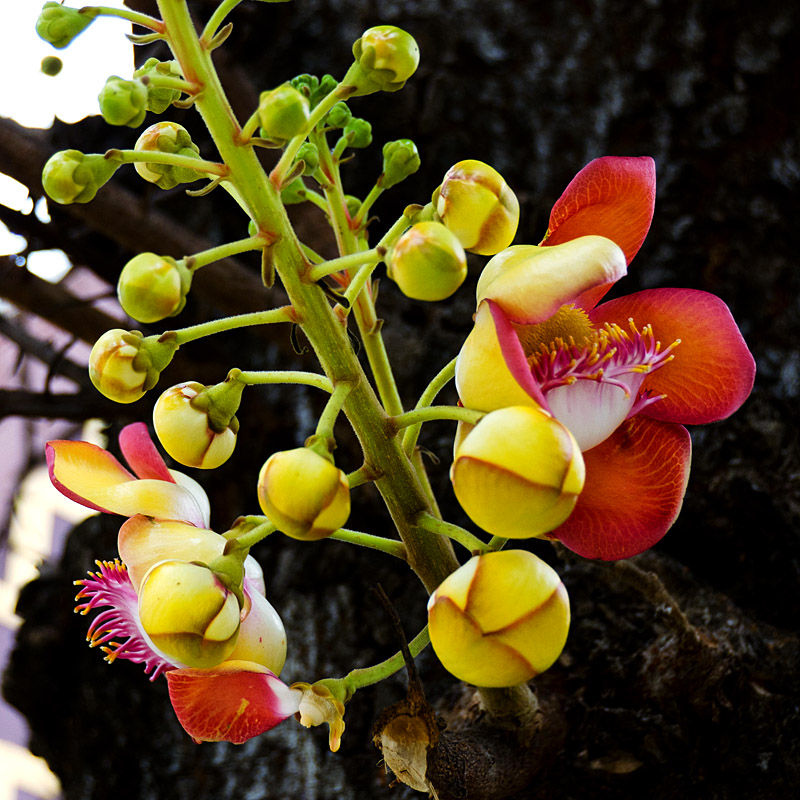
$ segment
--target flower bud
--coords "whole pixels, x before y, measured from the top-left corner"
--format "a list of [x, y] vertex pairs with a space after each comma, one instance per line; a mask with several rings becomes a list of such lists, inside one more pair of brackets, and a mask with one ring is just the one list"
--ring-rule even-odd
[[281, 532], [294, 538], [311, 541], [326, 537], [345, 524], [350, 514], [349, 484], [346, 475], [329, 460], [308, 448], [298, 448], [273, 454], [261, 468], [258, 483], [258, 497], [261, 508]]
[[491, 534], [508, 538], [526, 538], [540, 536], [560, 526], [570, 515], [584, 484], [585, 470], [580, 449], [568, 429], [539, 407], [510, 406], [489, 413], [457, 443], [451, 478], [457, 499], [473, 522]]
[[137, 127], [144, 121], [147, 111], [148, 91], [146, 86], [139, 80], [127, 80], [117, 76], [111, 76], [107, 80], [98, 97], [101, 114], [106, 122], [112, 125], [122, 126]]
[[301, 177], [298, 177], [282, 188], [281, 193], [281, 200], [284, 205], [291, 205], [305, 202], [307, 198], [307, 188]]
[[421, 222], [413, 226], [398, 239], [386, 259], [388, 276], [397, 283], [403, 294], [413, 299], [429, 301], [438, 301], [451, 296], [462, 284], [467, 274], [466, 256], [463, 248], [455, 235], [439, 222]]
[[378, 185], [385, 189], [392, 187], [418, 171], [420, 166], [420, 157], [416, 145], [408, 138], [385, 143], [383, 150], [383, 172], [378, 181]]
[[333, 106], [326, 116], [325, 121], [328, 126], [335, 128], [344, 128], [353, 115], [345, 102], [340, 101]]
[[319, 151], [316, 145], [310, 142], [305, 142], [298, 150], [296, 159], [304, 161], [305, 167], [303, 171], [303, 175], [312, 175], [317, 169], [319, 165]]
[[476, 160], [460, 161], [448, 170], [440, 187], [433, 193], [432, 202], [439, 218], [458, 238], [466, 250], [484, 255], [494, 255], [508, 246], [515, 236], [519, 220], [519, 204], [516, 196], [499, 173], [487, 164]]
[[46, 75], [52, 77], [57, 76], [61, 71], [63, 67], [63, 63], [61, 59], [55, 56], [47, 56], [42, 59], [40, 66], [41, 72]]
[[[182, 126], [173, 122], [161, 121], [147, 128], [140, 136], [134, 148], [137, 152], [160, 152], [176, 154], [189, 157], [199, 157], [199, 149], [192, 141], [188, 131]], [[144, 179], [166, 190], [172, 188], [180, 183], [188, 183], [200, 179], [201, 174], [191, 169], [158, 163], [136, 162], [134, 166], [138, 174]]]
[[101, 186], [109, 180], [121, 164], [97, 154], [85, 154], [77, 150], [67, 150], [54, 153], [46, 163], [42, 175], [42, 184], [48, 196], [59, 204], [84, 203], [92, 200]]
[[36, 31], [40, 38], [49, 43], [59, 50], [66, 47], [93, 22], [97, 15], [96, 10], [92, 8], [80, 9], [69, 8], [51, 0], [45, 3], [36, 22]]
[[310, 112], [310, 106], [309, 99], [290, 84], [286, 83], [270, 91], [262, 92], [259, 101], [258, 113], [261, 126], [265, 137], [282, 142], [286, 142], [304, 131]]
[[364, 95], [380, 91], [394, 92], [402, 88], [406, 81], [416, 71], [419, 61], [419, 48], [414, 38], [404, 30], [390, 25], [381, 25], [369, 29], [352, 45], [355, 62], [342, 81], [343, 85], [355, 87], [354, 96]]
[[[153, 85], [145, 81], [147, 92], [147, 110], [159, 114], [163, 113], [174, 101], [180, 98], [181, 92], [177, 89]], [[149, 58], [141, 67], [134, 71], [133, 75], [134, 79], [164, 76], [175, 78], [183, 78], [177, 61], [160, 62], [155, 58]]]
[[157, 383], [160, 372], [168, 365], [178, 346], [169, 340], [160, 341], [158, 336], [144, 338], [141, 332], [112, 329], [101, 336], [92, 348], [89, 358], [89, 375], [94, 386], [106, 397], [120, 403], [132, 403], [139, 399]]
[[343, 136], [346, 140], [349, 147], [359, 149], [367, 148], [372, 142], [372, 126], [368, 121], [361, 118], [352, 117], [345, 126], [343, 132]]
[[307, 728], [319, 726], [324, 723], [329, 724], [329, 747], [332, 752], [338, 752], [341, 742], [341, 738], [345, 728], [343, 717], [345, 709], [344, 705], [323, 682], [312, 684], [299, 682], [292, 684], [291, 688], [302, 691], [302, 697], [295, 717], [301, 725]]
[[528, 551], [513, 550], [487, 553], [473, 558], [446, 578], [428, 599], [428, 619], [432, 646], [443, 666], [460, 680], [482, 687], [509, 687], [524, 683], [550, 667], [560, 655], [566, 641], [570, 620], [569, 599], [565, 588], [556, 572], [542, 560]]
[[118, 297], [123, 310], [134, 319], [143, 323], [153, 323], [178, 314], [183, 309], [191, 283], [191, 272], [183, 263], [169, 257], [147, 252], [136, 256], [125, 265], [120, 275], [117, 288]]
[[207, 566], [195, 563], [174, 560], [160, 562], [152, 567], [144, 577], [139, 591], [139, 615], [142, 627], [158, 649], [170, 659], [189, 667], [210, 668], [225, 660], [234, 651], [240, 624], [240, 607], [235, 595], [229, 591]]
[[[223, 413], [208, 396], [207, 387], [197, 382], [186, 382], [174, 386], [162, 393], [155, 405], [153, 413], [154, 426], [160, 442], [169, 455], [183, 465], [205, 469], [213, 469], [226, 462], [235, 448], [239, 425], [235, 411]], [[236, 393], [235, 404], [237, 408], [244, 384], [237, 382], [231, 389]]]
[[308, 74], [301, 74], [290, 80], [289, 84], [307, 98], [312, 109], [316, 107], [321, 100], [337, 87], [338, 82], [332, 75], [328, 74], [323, 75], [321, 79], [316, 76]]

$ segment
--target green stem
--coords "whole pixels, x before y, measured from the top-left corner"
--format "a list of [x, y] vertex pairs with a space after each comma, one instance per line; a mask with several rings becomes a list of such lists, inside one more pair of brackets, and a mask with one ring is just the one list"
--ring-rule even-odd
[[166, 88], [175, 89], [189, 95], [194, 95], [199, 87], [181, 78], [167, 75], [152, 74], [144, 76], [143, 81], [146, 85], [161, 88]]
[[183, 155], [157, 151], [142, 151], [110, 149], [105, 154], [106, 159], [123, 163], [134, 163], [139, 162], [165, 164], [188, 169], [203, 173], [212, 174], [224, 178], [228, 173], [228, 168], [223, 164]]
[[191, 256], [184, 258], [184, 263], [190, 270], [195, 271], [209, 264], [237, 254], [263, 248], [266, 244], [262, 236], [254, 236], [225, 244], [199, 252]]
[[[341, 680], [345, 686], [347, 698], [351, 696], [359, 689], [379, 682], [401, 670], [406, 665], [403, 653], [399, 652], [384, 661], [370, 667], [355, 669]], [[431, 642], [427, 624], [420, 632], [407, 646], [413, 659]]]
[[235, 537], [235, 540], [242, 549], [249, 549], [276, 531], [276, 527], [268, 518], [252, 516], [246, 519], [254, 521], [258, 519], [264, 520], [245, 533]]
[[98, 6], [94, 6], [89, 8], [93, 16], [107, 16], [116, 17], [127, 20], [141, 27], [144, 27], [162, 34], [165, 29], [164, 23], [160, 20], [145, 14], [139, 13], [126, 8], [119, 8]]
[[402, 560], [407, 560], [407, 552], [405, 544], [402, 542], [343, 528], [336, 531], [327, 538], [345, 542], [357, 545], [380, 551], [396, 557]]
[[276, 189], [264, 171], [253, 148], [241, 144], [240, 129], [219, 81], [209, 52], [199, 41], [185, 2], [177, 0], [157, 0], [169, 32], [169, 43], [184, 75], [202, 87], [194, 104], [209, 129], [221, 158], [230, 170], [229, 179], [249, 217], [260, 230], [275, 235], [274, 251], [276, 268], [294, 310], [293, 321], [300, 321], [325, 373], [334, 384], [344, 380], [354, 384], [344, 408], [362, 447], [365, 461], [379, 477], [374, 481], [408, 550], [408, 562], [430, 592], [458, 565], [448, 540], [427, 535], [414, 525], [418, 513], [431, 507], [421, 488], [415, 471], [396, 438], [388, 417], [365, 375], [340, 318], [335, 312], [321, 286], [303, 281], [308, 264]]
[[447, 522], [427, 513], [421, 513], [417, 519], [417, 524], [426, 531], [447, 537], [459, 543], [469, 551], [482, 553], [487, 552], [488, 546], [476, 536], [465, 529], [452, 523]]
[[315, 436], [332, 439], [334, 426], [337, 418], [340, 413], [348, 395], [352, 390], [353, 386], [348, 382], [340, 382], [335, 385], [334, 390], [329, 399], [319, 419], [315, 432]]
[[365, 264], [358, 270], [343, 294], [343, 298], [350, 309], [360, 296], [366, 285], [370, 280], [372, 274], [377, 266], [377, 262], [369, 264]]
[[397, 429], [436, 420], [452, 420], [466, 422], [470, 424], [476, 424], [486, 414], [483, 412], [458, 406], [432, 406], [425, 408], [418, 408], [393, 417], [393, 423]]
[[494, 535], [490, 540], [488, 544], [488, 549], [494, 551], [498, 551], [502, 549], [508, 543], [508, 538], [501, 537]]
[[358, 229], [362, 226], [367, 215], [372, 206], [383, 193], [385, 191], [384, 188], [376, 184], [367, 195], [353, 220], [353, 228]]
[[296, 318], [290, 305], [261, 312], [255, 312], [218, 319], [185, 328], [174, 332], [179, 346], [206, 336], [243, 327], [284, 322], [295, 322]]
[[375, 249], [357, 252], [326, 261], [312, 268], [308, 273], [308, 278], [309, 282], [315, 282], [327, 275], [354, 267], [360, 267], [364, 265], [378, 264], [382, 257], [382, 253]]
[[309, 372], [297, 371], [243, 371], [238, 375], [238, 380], [249, 385], [289, 384], [306, 385], [318, 388], [329, 393], [333, 393], [333, 387], [329, 379], [323, 375]]
[[411, 223], [408, 217], [405, 214], [398, 219], [384, 235], [376, 245], [376, 249], [381, 248], [389, 250], [402, 233], [410, 227]]
[[213, 13], [206, 25], [200, 38], [202, 43], [207, 46], [213, 39], [223, 21], [232, 10], [242, 2], [242, 0], [223, 0]]
[[[429, 407], [439, 393], [455, 375], [455, 370], [457, 359], [454, 358], [435, 376], [423, 392], [414, 410]], [[418, 423], [408, 427], [403, 437], [403, 448], [408, 454], [412, 453], [415, 447], [423, 424]]]
[[367, 465], [363, 465], [359, 469], [352, 472], [347, 475], [348, 482], [350, 489], [366, 484], [375, 480], [375, 476], [371, 468]]

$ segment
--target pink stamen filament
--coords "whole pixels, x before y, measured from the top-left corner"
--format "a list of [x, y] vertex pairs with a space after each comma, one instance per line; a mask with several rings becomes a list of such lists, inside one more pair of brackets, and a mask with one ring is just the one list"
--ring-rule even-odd
[[[620, 377], [630, 374], [646, 374], [662, 367], [674, 358], [673, 351], [680, 342], [679, 338], [663, 350], [654, 336], [651, 325], [645, 325], [641, 332], [636, 328], [633, 319], [629, 319], [630, 334], [614, 323], [607, 323], [595, 333], [594, 339], [585, 344], [578, 345], [571, 336], [568, 343], [558, 337], [549, 346], [542, 344], [539, 353], [533, 353], [528, 358], [533, 378], [537, 381], [545, 394], [556, 387], [574, 384], [577, 380], [590, 380], [616, 386], [625, 392], [626, 397], [630, 397], [630, 388]], [[645, 407], [662, 399], [665, 395], [652, 395], [645, 389], [636, 401], [629, 415], [637, 414]]]

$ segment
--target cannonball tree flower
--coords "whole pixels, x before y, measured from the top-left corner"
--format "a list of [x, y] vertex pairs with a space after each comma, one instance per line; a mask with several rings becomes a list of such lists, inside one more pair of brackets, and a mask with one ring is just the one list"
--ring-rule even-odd
[[679, 513], [688, 480], [691, 446], [684, 424], [701, 424], [723, 419], [739, 408], [751, 391], [756, 366], [727, 306], [713, 294], [691, 289], [651, 289], [597, 305], [601, 298], [623, 275], [650, 227], [655, 193], [654, 163], [649, 158], [607, 158], [594, 160], [576, 176], [552, 210], [549, 229], [541, 246], [522, 245], [508, 248], [489, 261], [478, 283], [475, 325], [459, 355], [455, 379], [461, 400], [468, 407], [489, 411], [511, 405], [540, 405], [568, 427], [582, 448], [587, 478], [572, 515], [549, 535], [583, 556], [604, 559], [626, 558], [649, 548], [665, 534]]

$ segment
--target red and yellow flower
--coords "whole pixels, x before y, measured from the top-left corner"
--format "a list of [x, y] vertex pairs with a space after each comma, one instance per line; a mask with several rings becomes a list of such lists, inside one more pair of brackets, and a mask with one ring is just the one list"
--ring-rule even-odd
[[651, 289], [597, 304], [616, 281], [625, 275], [650, 226], [656, 193], [653, 159], [604, 157], [591, 162], [574, 178], [551, 212], [549, 228], [540, 246], [511, 246], [489, 261], [478, 283], [475, 325], [459, 355], [455, 380], [463, 405], [487, 412], [509, 406], [541, 406], [569, 428], [583, 452], [587, 478], [572, 515], [549, 535], [586, 558], [624, 559], [648, 548], [665, 534], [680, 510], [688, 478], [691, 451], [690, 438], [683, 424], [701, 424], [723, 419], [739, 408], [751, 391], [756, 365], [727, 306], [713, 294], [691, 289]]
[[[240, 603], [210, 568], [196, 565], [212, 563], [222, 555], [228, 540], [208, 528], [209, 503], [201, 487], [187, 476], [168, 469], [151, 440], [144, 423], [127, 426], [120, 434], [120, 447], [135, 476], [106, 451], [87, 442], [54, 441], [47, 444], [47, 458], [52, 482], [63, 494], [88, 507], [130, 517], [120, 529], [117, 547], [124, 562], [98, 562], [99, 570], [80, 582], [77, 611], [84, 614], [99, 610], [87, 633], [92, 646], [101, 646], [108, 660], [125, 659], [142, 664], [152, 680], [165, 673], [172, 703], [181, 725], [197, 741], [226, 741], [240, 743], [267, 730], [299, 711], [304, 690], [291, 688], [277, 677], [286, 659], [286, 634], [279, 616], [267, 600], [261, 567], [250, 555], [245, 558]], [[177, 570], [182, 585], [189, 583], [192, 596], [173, 592], [168, 584]]]

